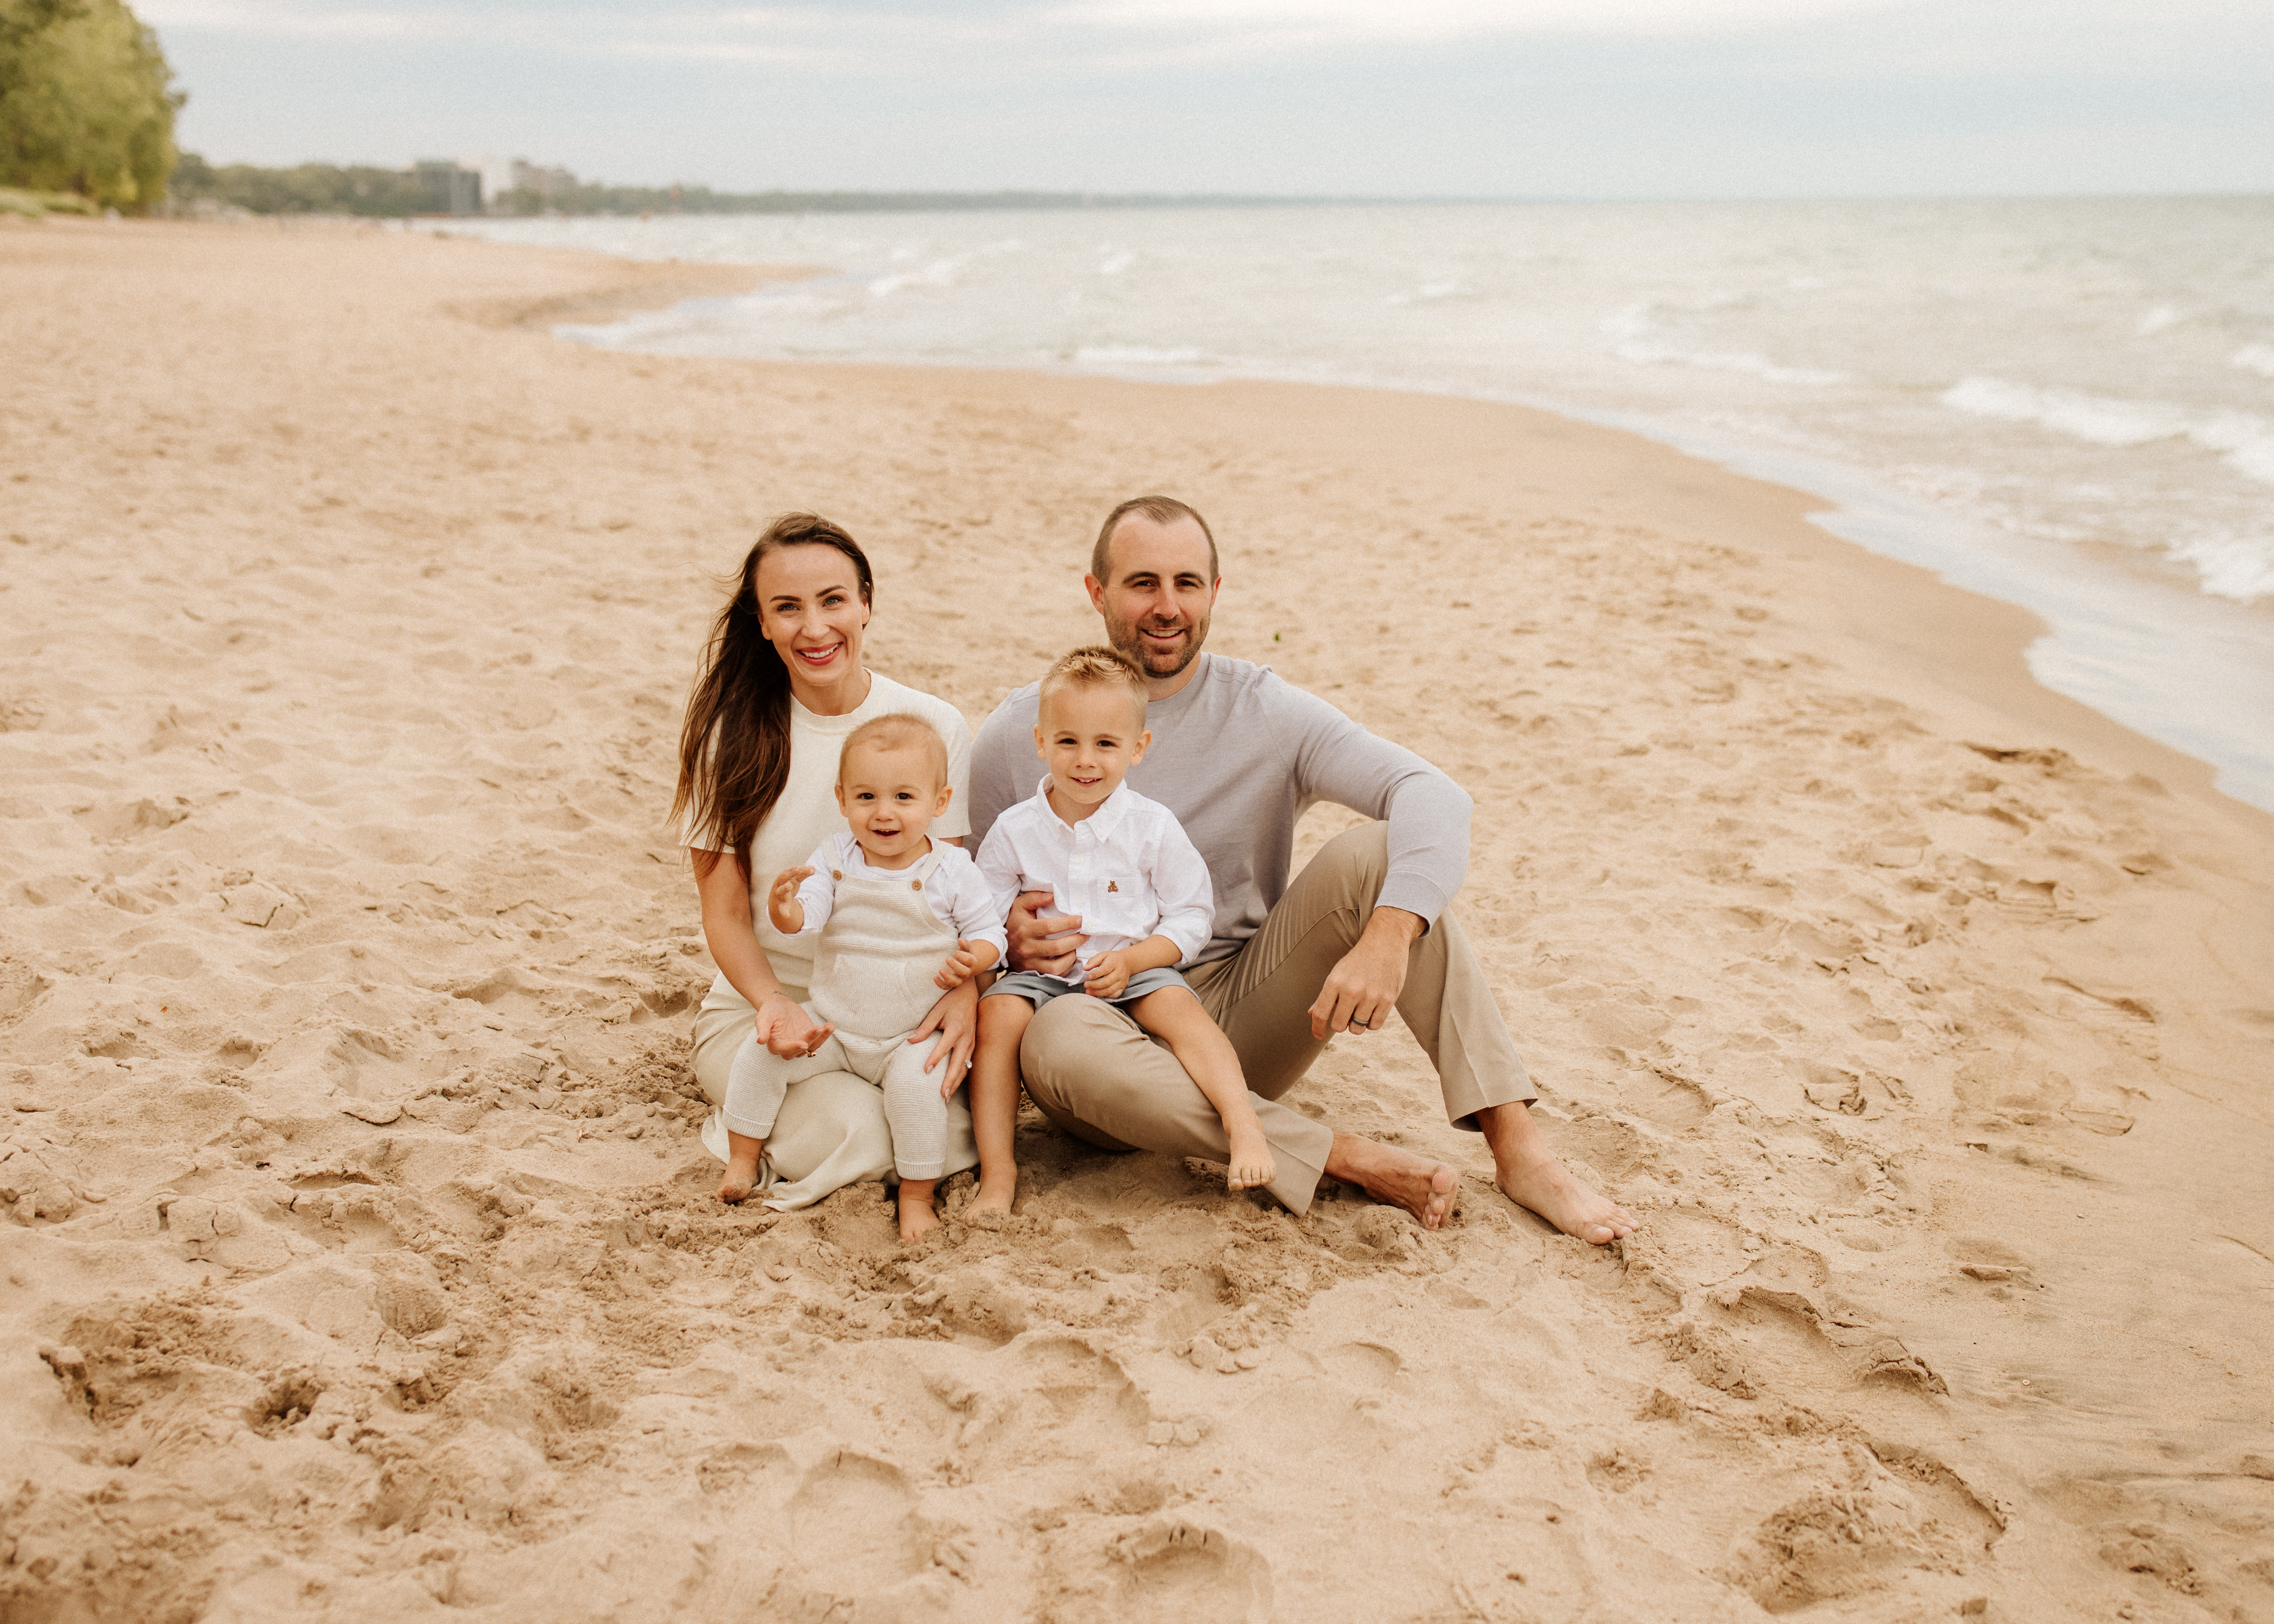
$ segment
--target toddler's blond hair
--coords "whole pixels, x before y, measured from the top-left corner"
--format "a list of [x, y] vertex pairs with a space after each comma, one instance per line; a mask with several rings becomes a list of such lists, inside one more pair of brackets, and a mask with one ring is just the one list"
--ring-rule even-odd
[[1148, 680], [1142, 669], [1121, 651], [1108, 646], [1088, 646], [1073, 650], [1053, 663], [1041, 681], [1038, 696], [1038, 712], [1056, 693], [1070, 688], [1123, 688], [1132, 697], [1139, 726], [1142, 728], [1148, 699]]
[[857, 748], [872, 746], [890, 750], [921, 746], [927, 750], [936, 785], [946, 784], [950, 764], [945, 743], [936, 728], [925, 718], [912, 714], [894, 713], [871, 719], [857, 727], [847, 736], [840, 750], [837, 782], [843, 785], [846, 763]]

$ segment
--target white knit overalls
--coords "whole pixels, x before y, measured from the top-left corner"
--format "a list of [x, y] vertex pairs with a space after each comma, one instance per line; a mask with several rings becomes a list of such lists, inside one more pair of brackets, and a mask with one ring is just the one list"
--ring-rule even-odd
[[806, 1011], [817, 1023], [834, 1026], [835, 1031], [812, 1056], [788, 1060], [774, 1055], [752, 1037], [744, 1041], [732, 1064], [721, 1113], [728, 1130], [761, 1139], [769, 1136], [789, 1084], [827, 1072], [850, 1071], [882, 1089], [896, 1170], [902, 1178], [937, 1178], [946, 1154], [946, 1111], [939, 1072], [923, 1070], [931, 1045], [909, 1043], [910, 1035], [942, 995], [932, 979], [958, 944], [954, 929], [939, 919], [922, 891], [941, 859], [937, 848], [909, 869], [854, 875], [836, 871], [833, 908], [821, 931]]

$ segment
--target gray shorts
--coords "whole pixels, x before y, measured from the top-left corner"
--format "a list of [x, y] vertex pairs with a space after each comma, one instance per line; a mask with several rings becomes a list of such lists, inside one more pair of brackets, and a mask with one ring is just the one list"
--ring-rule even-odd
[[[1035, 972], [1020, 971], [1003, 974], [983, 996], [1010, 995], [1027, 998], [1037, 1009], [1057, 997], [1071, 994], [1085, 994], [1084, 987]], [[1187, 987], [1190, 983], [1174, 968], [1154, 968], [1133, 974], [1122, 995], [1110, 1001], [1116, 1005], [1126, 1004], [1166, 987]]]

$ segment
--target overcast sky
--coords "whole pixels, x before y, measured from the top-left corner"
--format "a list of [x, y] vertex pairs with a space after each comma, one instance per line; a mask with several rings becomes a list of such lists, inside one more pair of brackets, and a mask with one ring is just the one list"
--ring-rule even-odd
[[189, 94], [179, 139], [215, 162], [403, 163], [419, 156], [517, 155], [621, 183], [699, 182], [724, 189], [1051, 189], [1414, 196], [1740, 197], [2274, 191], [2274, 4], [2251, 0], [938, 0], [746, 6], [602, 0], [139, 0]]

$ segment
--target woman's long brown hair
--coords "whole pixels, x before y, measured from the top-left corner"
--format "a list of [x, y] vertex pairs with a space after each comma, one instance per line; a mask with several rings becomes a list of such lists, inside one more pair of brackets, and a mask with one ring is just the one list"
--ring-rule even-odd
[[[743, 561], [734, 590], [713, 625], [689, 703], [680, 744], [680, 771], [671, 813], [689, 841], [732, 854], [748, 880], [750, 846], [757, 830], [782, 793], [791, 761], [789, 673], [764, 631], [754, 578], [764, 556], [797, 545], [834, 547], [852, 562], [863, 605], [873, 605], [873, 575], [865, 554], [846, 530], [815, 515], [799, 513], [779, 516], [765, 529]], [[698, 872], [708, 875], [710, 865], [697, 851]]]

